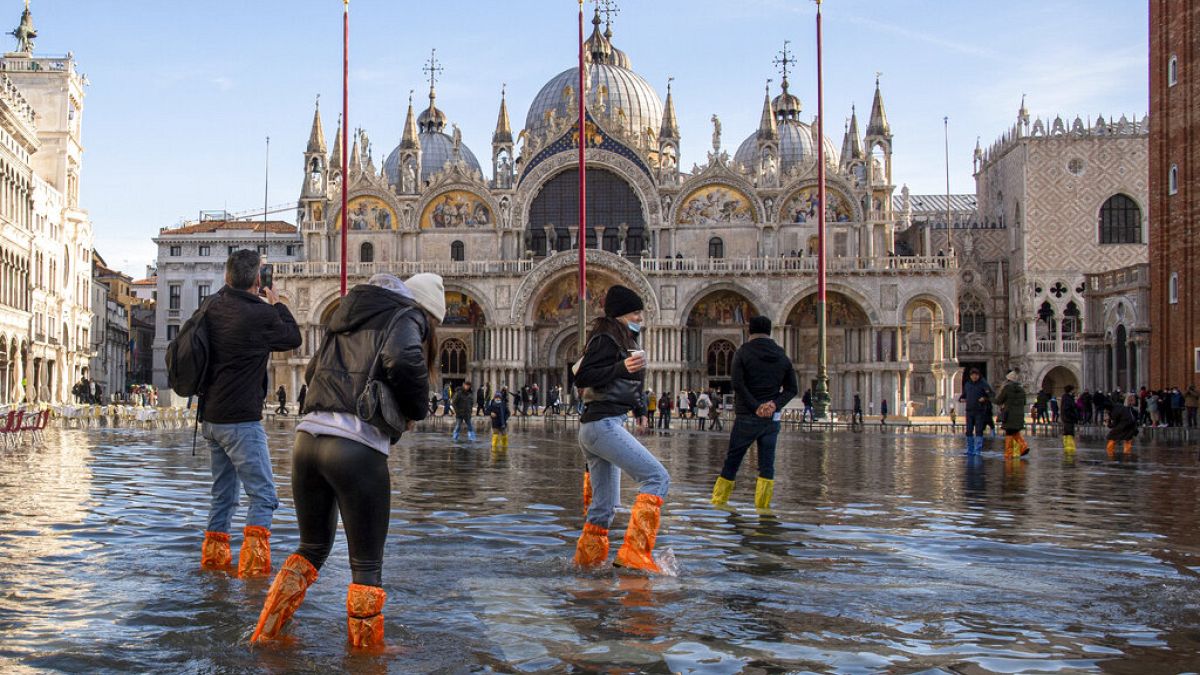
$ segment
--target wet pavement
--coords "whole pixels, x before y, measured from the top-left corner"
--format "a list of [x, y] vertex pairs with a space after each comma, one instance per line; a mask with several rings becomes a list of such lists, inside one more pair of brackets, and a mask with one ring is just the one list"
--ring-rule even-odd
[[[497, 672], [963, 672], [1176, 672], [1200, 669], [1200, 448], [1150, 447], [1112, 461], [1094, 441], [1068, 459], [1048, 438], [1036, 438], [1029, 462], [1006, 463], [997, 451], [970, 461], [960, 453], [961, 438], [869, 433], [806, 436], [789, 431], [781, 438], [773, 512], [760, 514], [753, 510], [753, 456], [748, 457], [728, 512], [707, 504], [726, 436], [682, 431], [646, 439], [673, 475], [658, 547], [672, 549], [682, 571], [674, 579], [577, 572], [568, 563], [582, 522], [579, 489], [582, 464], [572, 427], [513, 429], [508, 456], [493, 459], [486, 442], [454, 444], [447, 433], [413, 433], [392, 450], [393, 511], [384, 567], [386, 634], [398, 653], [364, 657], [346, 652], [344, 601], [349, 572], [343, 536], [294, 620], [288, 644], [251, 650], [246, 643], [270, 581], [241, 581], [197, 569], [208, 496], [208, 461], [204, 451], [191, 456], [191, 431], [49, 430], [43, 443], [0, 450], [0, 668], [5, 672]], [[298, 542], [289, 481], [291, 426], [270, 423], [272, 454], [281, 500], [272, 539], [275, 569]], [[623, 532], [629, 514], [619, 510], [613, 536]], [[634, 493], [626, 480], [625, 506]]]

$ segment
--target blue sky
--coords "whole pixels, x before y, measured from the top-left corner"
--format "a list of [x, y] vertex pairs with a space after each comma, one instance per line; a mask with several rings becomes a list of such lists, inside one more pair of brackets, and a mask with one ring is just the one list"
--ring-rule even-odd
[[[96, 248], [113, 265], [139, 276], [157, 253], [149, 237], [205, 209], [260, 209], [263, 199], [265, 136], [271, 135], [270, 204], [294, 202], [302, 182], [302, 157], [318, 93], [330, 142], [340, 104], [341, 6], [339, 0], [259, 0], [255, 2], [159, 0], [32, 0], [39, 55], [72, 52], [90, 80], [83, 119], [85, 155], [80, 199], [94, 222]], [[970, 157], [977, 135], [986, 145], [1012, 124], [1023, 93], [1034, 116], [1143, 115], [1147, 107], [1147, 3], [1139, 0], [1056, 1], [1052, 0], [824, 0], [826, 131], [838, 147], [851, 104], [857, 103], [864, 127], [878, 70], [894, 137], [894, 180], [917, 193], [944, 191], [943, 116], [950, 116], [951, 191], [974, 192]], [[502, 83], [507, 83], [511, 122], [520, 128], [530, 102], [546, 80], [575, 63], [575, 0], [441, 0], [433, 3], [352, 0], [350, 126], [366, 128], [379, 154], [387, 154], [400, 138], [409, 89], [422, 110], [428, 86], [421, 68], [434, 46], [445, 69], [438, 87], [438, 102], [478, 157], [488, 157]], [[771, 61], [787, 38], [798, 60], [790, 89], [803, 100], [805, 119], [816, 113], [814, 4], [807, 0], [624, 0], [614, 21], [614, 43], [629, 54], [633, 68], [664, 96], [671, 75], [682, 134], [682, 166], [701, 161], [710, 146], [712, 114], [721, 118], [728, 151], [756, 129], [766, 77], [780, 78]], [[23, 2], [5, 0], [0, 25], [16, 27]]]

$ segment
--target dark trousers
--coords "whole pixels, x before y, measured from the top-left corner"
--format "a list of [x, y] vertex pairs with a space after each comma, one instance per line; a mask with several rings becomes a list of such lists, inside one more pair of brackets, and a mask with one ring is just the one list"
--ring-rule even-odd
[[986, 412], [966, 412], [966, 436], [983, 436], [985, 427], [987, 426], [988, 416]]
[[1198, 408], [1194, 406], [1192, 407], [1187, 407], [1187, 421], [1188, 427], [1194, 428], [1197, 426]]
[[1062, 432], [1063, 436], [1075, 436], [1075, 422], [1065, 422], [1064, 420], [1062, 427]]
[[293, 451], [292, 485], [300, 537], [298, 552], [319, 570], [329, 555], [336, 535], [339, 513], [346, 533], [353, 583], [382, 587], [382, 562], [391, 509], [390, 478], [386, 455], [355, 441], [333, 436], [316, 437], [304, 432], [298, 432]]
[[759, 417], [755, 415], [737, 415], [731, 432], [727, 454], [721, 474], [726, 480], [733, 481], [750, 446], [757, 442], [759, 471], [759, 476], [773, 481], [775, 453], [780, 424], [772, 419]]
[[670, 429], [671, 411], [661, 411], [660, 409], [659, 416], [659, 428], [664, 429]]

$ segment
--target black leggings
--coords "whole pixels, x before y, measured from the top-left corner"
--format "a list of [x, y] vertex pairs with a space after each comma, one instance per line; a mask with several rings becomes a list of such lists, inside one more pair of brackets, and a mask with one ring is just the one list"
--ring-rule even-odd
[[299, 431], [293, 451], [292, 488], [301, 541], [297, 552], [320, 570], [332, 548], [340, 512], [347, 539], [353, 582], [360, 585], [382, 586], [382, 560], [390, 514], [390, 476], [386, 455], [358, 442], [335, 436], [315, 436]]

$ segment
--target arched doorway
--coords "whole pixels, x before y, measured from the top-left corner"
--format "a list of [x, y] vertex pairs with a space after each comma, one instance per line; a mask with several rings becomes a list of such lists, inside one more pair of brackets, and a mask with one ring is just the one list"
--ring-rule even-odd
[[706, 386], [721, 394], [729, 394], [733, 392], [731, 384], [733, 359], [736, 349], [731, 341], [724, 339], [718, 339], [711, 343], [706, 350], [706, 361], [708, 381]]
[[[642, 204], [636, 192], [624, 178], [608, 169], [587, 168], [587, 248], [597, 248], [596, 236], [599, 229], [605, 231], [601, 244], [612, 253], [622, 249], [627, 256], [638, 257], [647, 246], [644, 237], [645, 224]], [[578, 220], [578, 169], [567, 169], [545, 182], [531, 204], [526, 231], [526, 248], [538, 256], [546, 256], [550, 250], [561, 251], [574, 248], [571, 243]]]
[[1056, 366], [1046, 373], [1041, 382], [1039, 387], [1053, 396], [1057, 397], [1063, 394], [1066, 386], [1070, 385], [1078, 389], [1079, 383], [1077, 376], [1068, 368], [1064, 366]]
[[447, 338], [442, 341], [439, 351], [441, 382], [443, 389], [448, 386], [452, 391], [458, 388], [467, 378], [468, 371], [469, 353], [467, 346], [460, 338]]
[[[579, 296], [575, 270], [568, 269], [556, 277], [552, 277], [535, 296], [528, 319], [526, 339], [530, 341], [531, 348], [525, 361], [525, 375], [530, 384], [537, 383], [544, 401], [544, 393], [556, 384], [563, 387], [564, 399], [570, 393], [573, 376], [566, 370], [578, 357], [577, 352], [572, 358], [566, 351], [577, 350]], [[620, 279], [605, 270], [594, 270], [589, 267], [586, 297], [588, 322], [603, 314], [602, 301], [610, 287], [622, 283]]]
[[[826, 304], [826, 351], [831, 405], [836, 410], [851, 410], [854, 394], [859, 392], [865, 404], [884, 398], [882, 376], [878, 369], [865, 369], [865, 364], [893, 359], [896, 340], [895, 328], [879, 345], [872, 344], [872, 328], [867, 314], [856, 301], [837, 291], [827, 291]], [[804, 297], [790, 312], [784, 326], [782, 344], [797, 371], [799, 390], [814, 389], [816, 385], [818, 336], [816, 293]], [[889, 353], [891, 358], [879, 358]], [[881, 330], [876, 337], [883, 335]]]
[[[687, 365], [683, 382], [686, 387], [708, 387], [713, 378], [709, 365], [711, 346], [717, 342], [724, 341], [734, 348], [744, 342], [747, 334], [747, 325], [750, 319], [759, 314], [757, 307], [742, 294], [734, 290], [722, 289], [706, 294], [696, 302], [688, 313], [682, 336], [681, 350]], [[723, 376], [717, 379], [729, 386], [728, 378]]]
[[445, 293], [446, 315], [438, 331], [439, 337], [456, 339], [469, 347], [468, 353], [469, 359], [465, 366], [463, 378], [471, 379], [474, 386], [483, 386], [487, 380], [482, 371], [483, 362], [491, 357], [491, 335], [487, 326], [487, 318], [481, 304], [468, 293], [458, 289], [447, 289]]

